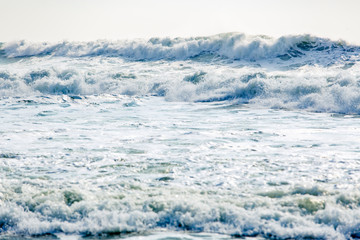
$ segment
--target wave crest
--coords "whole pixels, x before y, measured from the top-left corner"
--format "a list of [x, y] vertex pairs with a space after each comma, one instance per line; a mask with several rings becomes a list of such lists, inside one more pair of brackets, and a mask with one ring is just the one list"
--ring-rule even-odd
[[142, 39], [130, 41], [111, 41], [75, 42], [69, 42], [65, 41], [57, 43], [33, 43], [25, 41], [21, 41], [6, 43], [0, 47], [7, 58], [51, 55], [52, 56], [80, 57], [97, 56], [121, 57], [133, 60], [183, 60], [209, 54], [216, 57], [220, 57], [235, 60], [249, 60], [251, 61], [269, 58], [279, 58], [286, 61], [293, 58], [306, 56], [308, 52], [319, 52], [330, 53], [339, 52], [350, 54], [359, 51], [359, 47], [351, 46], [343, 42], [335, 42], [328, 39], [320, 38], [309, 35], [285, 36], [278, 38], [273, 38], [265, 36], [248, 36], [244, 34], [236, 33], [227, 33], [206, 37], [184, 38], [152, 38], [148, 40]]

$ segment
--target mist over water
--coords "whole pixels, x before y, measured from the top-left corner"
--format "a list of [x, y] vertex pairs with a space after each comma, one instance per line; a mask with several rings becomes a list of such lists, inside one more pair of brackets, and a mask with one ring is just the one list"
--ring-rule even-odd
[[207, 37], [185, 38], [153, 38], [145, 40], [43, 43], [32, 43], [25, 41], [2, 43], [0, 47], [0, 238], [50, 236], [54, 238], [79, 238], [126, 237], [194, 239], [244, 237], [279, 239], [348, 239], [360, 237], [359, 205], [360, 199], [358, 170], [360, 157], [358, 118], [360, 111], [360, 76], [359, 59], [360, 47], [308, 35], [286, 36], [276, 39], [263, 36], [247, 36], [236, 32]]

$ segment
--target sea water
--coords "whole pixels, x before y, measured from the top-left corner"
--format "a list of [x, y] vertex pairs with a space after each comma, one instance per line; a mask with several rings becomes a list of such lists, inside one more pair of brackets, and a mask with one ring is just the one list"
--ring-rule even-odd
[[102, 239], [208, 239], [253, 238], [287, 239], [291, 238], [340, 239], [360, 238], [360, 93], [360, 47], [306, 35], [275, 38], [229, 33], [209, 37], [187, 38], [155, 38], [144, 40], [48, 43], [12, 42], [1, 44], [0, 57], [0, 239]]

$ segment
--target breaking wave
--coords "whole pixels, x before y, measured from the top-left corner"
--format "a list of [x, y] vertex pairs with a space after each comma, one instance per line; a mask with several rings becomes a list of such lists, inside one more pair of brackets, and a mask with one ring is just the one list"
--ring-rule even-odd
[[119, 41], [115, 42], [105, 41], [88, 42], [32, 43], [24, 41], [5, 43], [0, 46], [0, 97], [6, 98], [14, 96], [20, 97], [34, 95], [97, 95], [106, 94], [140, 96], [159, 96], [171, 101], [208, 102], [219, 101], [234, 101], [241, 104], [251, 104], [273, 108], [302, 109], [318, 112], [332, 112], [346, 114], [360, 114], [360, 59], [360, 47], [307, 35], [281, 37], [276, 39], [264, 36], [248, 36], [236, 33], [228, 33], [208, 37], [186, 38], [154, 38], [147, 40]]
[[[0, 239], [27, 238], [35, 237], [57, 239], [65, 238], [104, 239], [129, 237], [128, 233], [143, 235], [164, 231], [225, 234], [221, 237], [284, 239], [345, 239], [360, 238], [360, 192], [357, 185], [359, 156], [357, 117], [336, 117], [298, 112], [298, 110], [360, 115], [360, 47], [307, 35], [274, 38], [228, 33], [208, 37], [188, 38], [153, 38], [149, 40], [45, 43], [15, 42], [0, 44], [0, 105], [2, 110], [0, 156]], [[258, 110], [263, 108], [288, 109], [295, 111]], [[170, 101], [187, 102], [192, 104], [174, 103]]]
[[109, 94], [135, 96], [154, 96], [163, 97], [169, 101], [205, 102], [226, 101], [242, 104], [249, 104], [273, 108], [302, 109], [318, 112], [332, 112], [346, 114], [360, 114], [360, 73], [338, 69], [326, 70], [316, 67], [304, 67], [301, 71], [297, 70], [278, 72], [269, 72], [254, 68], [242, 69], [233, 73], [216, 72], [213, 68], [199, 71], [194, 69], [182, 70], [164, 73], [160, 76], [154, 73], [143, 75], [139, 73], [134, 73], [114, 71], [105, 71], [91, 72], [74, 69], [67, 69], [63, 70], [52, 67], [47, 69], [26, 71], [22, 74], [0, 71], [0, 94], [2, 98], [31, 96], [32, 95], [75, 95], [79, 96]]
[[121, 57], [133, 60], [181, 60], [188, 59], [204, 55], [209, 55], [236, 60], [258, 60], [270, 58], [278, 58], [285, 61], [294, 58], [307, 56], [309, 52], [314, 52], [328, 54], [335, 56], [341, 54], [348, 57], [359, 52], [359, 47], [348, 45], [344, 42], [315, 37], [310, 35], [288, 36], [281, 37], [276, 39], [265, 36], [248, 36], [244, 34], [234, 33], [229, 33], [206, 37], [184, 38], [152, 38], [148, 40], [118, 41], [71, 42], [66, 41], [58, 43], [33, 43], [25, 41], [21, 41], [6, 43], [1, 47], [6, 57], [10, 58], [19, 57], [42, 56], [49, 55], [53, 56], [74, 57], [91, 57], [96, 56]]
[[[18, 187], [13, 189], [14, 192], [2, 192], [2, 198], [10, 197], [15, 198], [11, 201], [0, 201], [0, 234], [12, 234], [36, 236], [61, 233], [72, 234], [79, 234], [83, 236], [107, 236], [125, 234], [136, 232], [143, 233], [150, 230], [163, 229], [178, 231], [207, 232], [225, 234], [237, 237], [264, 237], [272, 239], [306, 238], [317, 239], [347, 239], [352, 237], [356, 238], [360, 236], [359, 227], [358, 209], [359, 199], [358, 195], [337, 195], [325, 201], [320, 198], [324, 193], [317, 188], [307, 189], [299, 189], [303, 192], [288, 192], [296, 198], [289, 201], [284, 193], [280, 196], [274, 196], [271, 192], [252, 200], [244, 199], [236, 204], [208, 202], [200, 199], [182, 201], [162, 200], [155, 198], [140, 202], [129, 195], [112, 195], [108, 193], [103, 197], [91, 195], [79, 190], [52, 190], [32, 193]], [[272, 199], [283, 198], [281, 204], [272, 201]]]

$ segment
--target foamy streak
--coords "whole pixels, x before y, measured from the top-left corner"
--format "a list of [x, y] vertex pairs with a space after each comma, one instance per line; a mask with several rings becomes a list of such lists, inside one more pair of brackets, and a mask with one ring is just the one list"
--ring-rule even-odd
[[304, 56], [309, 51], [323, 52], [327, 54], [339, 53], [347, 55], [354, 55], [354, 52], [359, 52], [359, 47], [349, 46], [342, 42], [334, 42], [328, 39], [319, 38], [308, 35], [290, 36], [286, 36], [276, 39], [264, 36], [247, 36], [243, 34], [235, 33], [227, 33], [208, 37], [186, 38], [153, 38], [149, 40], [117, 41], [75, 42], [45, 43], [33, 43], [24, 41], [5, 43], [2, 49], [7, 57], [16, 57], [39, 56], [45, 55], [75, 57], [96, 56], [102, 56], [123, 57], [135, 60], [157, 60], [161, 59], [182, 60], [205, 54], [210, 54], [231, 59], [259, 60], [269, 58], [280, 57], [285, 60], [290, 58]]

